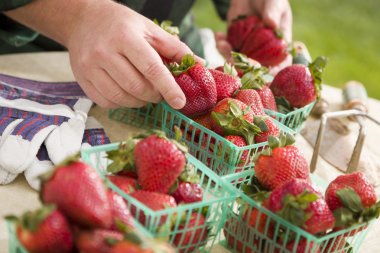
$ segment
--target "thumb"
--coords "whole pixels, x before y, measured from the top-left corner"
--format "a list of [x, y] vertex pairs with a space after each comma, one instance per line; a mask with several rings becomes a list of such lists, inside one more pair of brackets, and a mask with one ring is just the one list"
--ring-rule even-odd
[[266, 0], [263, 7], [262, 13], [262, 18], [264, 23], [268, 26], [274, 29], [280, 28], [280, 24], [282, 15], [282, 7], [283, 1], [275, 0]]

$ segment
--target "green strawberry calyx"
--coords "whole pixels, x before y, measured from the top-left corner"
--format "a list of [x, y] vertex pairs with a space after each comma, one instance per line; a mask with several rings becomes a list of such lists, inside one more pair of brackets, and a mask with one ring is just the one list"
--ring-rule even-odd
[[263, 186], [259, 181], [256, 176], [252, 176], [251, 181], [249, 184], [246, 184], [242, 185], [242, 189], [245, 194], [254, 200], [259, 203], [261, 203], [268, 198], [270, 194], [270, 190]]
[[234, 66], [237, 70], [239, 70], [243, 71], [244, 74], [248, 72], [254, 71], [258, 72], [259, 70], [263, 73], [261, 74], [266, 74], [268, 73], [268, 69], [264, 67], [263, 67], [258, 63], [257, 63], [250, 59], [247, 55], [240, 53], [232, 51], [231, 54], [233, 58]]
[[230, 75], [231, 75], [235, 77], [239, 76], [238, 75], [237, 71], [233, 65], [227, 62], [224, 63], [223, 72]]
[[120, 143], [118, 149], [109, 151], [105, 154], [107, 154], [107, 158], [112, 161], [110, 165], [108, 165], [107, 170], [109, 172], [115, 174], [121, 171], [136, 171], [135, 169], [134, 150], [136, 143], [136, 139], [130, 139], [130, 140], [123, 142]]
[[272, 151], [276, 148], [284, 147], [293, 145], [295, 143], [295, 139], [293, 135], [289, 133], [281, 132], [279, 136], [269, 136], [268, 139], [268, 148], [267, 148], [262, 151], [257, 153], [254, 158], [254, 162], [256, 162], [261, 155], [266, 156], [270, 156], [272, 155]]
[[6, 216], [5, 219], [11, 221], [11, 222], [15, 222], [20, 224], [22, 228], [33, 233], [37, 231], [39, 226], [52, 212], [56, 210], [56, 206], [52, 204], [48, 204], [50, 205], [45, 205], [38, 209], [34, 211], [29, 211], [25, 213], [19, 218], [15, 216]]
[[196, 64], [196, 62], [194, 56], [190, 54], [185, 54], [182, 59], [181, 64], [175, 63], [177, 62], [171, 63], [169, 65], [169, 69], [174, 76], [178, 76], [186, 72], [192, 67]]
[[380, 214], [380, 201], [368, 208], [363, 207], [361, 199], [357, 192], [352, 188], [348, 186], [343, 188], [336, 191], [336, 194], [342, 203], [342, 207], [336, 209], [333, 212], [336, 221], [335, 223], [335, 227], [349, 227], [354, 225], [368, 222], [373, 219], [379, 218]]
[[213, 119], [223, 130], [226, 135], [238, 135], [244, 137], [249, 146], [254, 143], [254, 136], [262, 132], [260, 128], [256, 125], [247, 121], [244, 117], [246, 113], [245, 110], [241, 110], [237, 104], [232, 101], [228, 101], [229, 107], [229, 111], [222, 113], [211, 112], [211, 115]]
[[322, 83], [322, 74], [325, 67], [327, 63], [327, 58], [322, 56], [319, 56], [321, 57], [317, 57], [312, 63], [311, 62], [308, 66], [310, 72], [314, 81], [315, 88], [317, 96], [317, 100], [319, 100], [321, 95]]
[[286, 194], [282, 201], [283, 206], [281, 210], [277, 212], [278, 215], [292, 223], [300, 227], [304, 226], [306, 221], [312, 216], [312, 213], [306, 211], [309, 207], [311, 203], [318, 200], [318, 196], [314, 193], [312, 193], [306, 190], [302, 193], [297, 195]]
[[172, 21], [168, 20], [163, 20], [160, 24], [159, 21], [156, 19], [154, 19], [153, 22], [157, 25], [159, 26], [164, 30], [170, 34], [177, 36], [180, 34], [179, 28], [176, 26], [172, 26]]

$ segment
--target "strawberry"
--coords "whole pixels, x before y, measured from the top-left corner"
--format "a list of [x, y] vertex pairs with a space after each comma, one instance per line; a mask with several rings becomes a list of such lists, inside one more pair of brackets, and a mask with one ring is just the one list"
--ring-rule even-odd
[[97, 229], [89, 231], [87, 230], [80, 231], [76, 238], [76, 246], [80, 253], [109, 253], [113, 247], [110, 243], [109, 244], [110, 240], [115, 241], [120, 241], [124, 239], [122, 233], [116, 231]]
[[264, 68], [258, 67], [260, 68], [250, 68], [249, 71], [246, 71], [241, 80], [242, 84], [242, 89], [255, 89], [258, 94], [262, 103], [262, 106], [266, 109], [272, 110], [273, 111], [277, 111], [277, 107], [276, 102], [274, 96], [272, 92], [268, 86], [268, 84], [264, 77], [265, 74], [267, 74], [267, 70]]
[[270, 88], [277, 99], [282, 99], [285, 106], [292, 108], [300, 108], [306, 106], [320, 97], [321, 84], [322, 80], [322, 71], [326, 64], [326, 59], [323, 57], [319, 57], [307, 67], [300, 64], [295, 64], [284, 68], [275, 76], [270, 86]]
[[[228, 220], [227, 220], [224, 226], [223, 231], [225, 237], [227, 241], [228, 246], [238, 252], [245, 253], [250, 253], [254, 252], [252, 248], [249, 244], [248, 233], [247, 234], [243, 233], [239, 233], [239, 231], [242, 231], [241, 228], [247, 225], [244, 223], [232, 217]], [[243, 236], [241, 235], [245, 235], [243, 239]]]
[[140, 141], [136, 145], [134, 151], [134, 155], [138, 176], [138, 182], [142, 189], [148, 191], [153, 191], [161, 193], [168, 193], [170, 189], [174, 184], [184, 169], [186, 162], [185, 154], [186, 148], [172, 140], [167, 139], [164, 134], [156, 133], [158, 134], [151, 135]]
[[[292, 252], [297, 253], [319, 253], [321, 252], [319, 247], [312, 241], [311, 240], [309, 244], [308, 241], [304, 239], [301, 239], [295, 247], [295, 242], [297, 241], [293, 241], [286, 245], [286, 248]], [[295, 252], [294, 250], [295, 248]]]
[[326, 201], [329, 207], [333, 212], [336, 219], [336, 229], [346, 228], [356, 224], [367, 222], [380, 216], [380, 202], [376, 203], [377, 199], [375, 189], [362, 172], [355, 172], [355, 173], [339, 176], [329, 184], [325, 194]]
[[294, 137], [289, 134], [281, 134], [280, 137], [269, 136], [268, 140], [269, 148], [261, 152], [257, 158], [254, 169], [257, 178], [262, 185], [270, 190], [272, 190], [281, 185], [294, 178], [309, 179], [309, 172], [310, 170], [306, 159], [297, 147], [291, 145], [295, 142]]
[[235, 51], [240, 51], [241, 48], [244, 42], [248, 36], [256, 26], [257, 24], [261, 23], [261, 21], [259, 17], [255, 16], [239, 16], [239, 17], [232, 21], [232, 22], [228, 28], [227, 35], [227, 40]]
[[322, 252], [323, 253], [335, 252], [340, 253], [352, 252], [352, 248], [351, 247], [345, 240], [346, 236], [344, 233], [343, 235], [339, 235], [335, 237], [330, 238], [327, 242], [327, 244], [324, 248]]
[[201, 214], [195, 213], [191, 213], [190, 219], [186, 220], [184, 219], [178, 227], [178, 233], [176, 233], [173, 241], [173, 245], [177, 247], [179, 253], [193, 252], [193, 251], [206, 243], [208, 236], [208, 232], [206, 224], [206, 218]]
[[121, 222], [131, 228], [135, 227], [134, 223], [134, 219], [130, 212], [126, 203], [123, 197], [122, 197], [117, 193], [111, 190], [108, 190], [107, 194], [112, 212], [113, 219], [113, 223], [110, 228], [111, 229], [115, 230], [117, 227], [117, 222]]
[[203, 197], [203, 190], [200, 185], [196, 183], [184, 182], [180, 182], [179, 185], [176, 190], [172, 195], [175, 199], [177, 203], [177, 204], [184, 203], [189, 203], [198, 202], [202, 201]]
[[[134, 192], [129, 195], [142, 203], [146, 206], [155, 211], [161, 210], [169, 208], [173, 208], [177, 206], [175, 199], [171, 196], [164, 194], [156, 192], [151, 192], [142, 190], [138, 190]], [[143, 224], [145, 225], [146, 221], [146, 219], [145, 214], [141, 211], [139, 210], [137, 211], [135, 206], [133, 205], [132, 204], [130, 210], [134, 217], [138, 217], [139, 221]], [[164, 223], [166, 221], [166, 217], [165, 216], [160, 219], [160, 224]]]
[[253, 114], [258, 116], [261, 115], [265, 115], [264, 110], [263, 103], [262, 105], [261, 99], [258, 93], [253, 89], [244, 89], [240, 90], [236, 93], [235, 98], [236, 99], [248, 105], [249, 105], [253, 112]]
[[[240, 136], [232, 135], [227, 135], [229, 136], [225, 136], [225, 139], [231, 142], [235, 145], [239, 147], [244, 147], [248, 145], [244, 138]], [[247, 163], [249, 159], [248, 154], [249, 156], [249, 150], [247, 149], [242, 152], [238, 162], [237, 166], [243, 166]], [[225, 160], [227, 163], [229, 160], [229, 156], [230, 152], [226, 151], [226, 155]], [[243, 169], [239, 168], [234, 172], [239, 172]], [[219, 150], [223, 150], [222, 146]]]
[[124, 240], [115, 244], [112, 248], [109, 253], [149, 253], [153, 253], [154, 251], [150, 249], [145, 249], [143, 248], [139, 245], [133, 242], [125, 240]]
[[273, 212], [292, 223], [312, 234], [324, 233], [334, 226], [335, 219], [322, 196], [322, 194], [313, 187], [308, 180], [296, 178], [294, 178], [286, 183], [281, 185], [273, 190], [269, 196], [266, 207]]
[[237, 73], [233, 66], [227, 63], [225, 63], [224, 67], [224, 71], [215, 70], [213, 69], [209, 69], [209, 70], [214, 78], [216, 86], [217, 94], [217, 101], [219, 101], [225, 98], [232, 97], [232, 96], [236, 90], [240, 88], [241, 84], [240, 79], [236, 77]]
[[136, 179], [125, 176], [115, 175], [107, 175], [106, 177], [116, 186], [126, 194], [128, 194], [132, 192], [136, 189], [137, 184], [137, 180]]
[[102, 180], [98, 173], [92, 168], [84, 162], [73, 160], [70, 160], [58, 166], [50, 172], [48, 177], [43, 180], [40, 194], [43, 203], [49, 203], [56, 204], [61, 212], [75, 223], [82, 226], [92, 228], [110, 228], [112, 221], [112, 213], [107, 196], [106, 190]]
[[204, 66], [200, 64], [195, 62], [194, 57], [190, 55], [185, 55], [182, 60], [182, 62], [179, 66], [177, 63], [171, 63], [169, 67], [176, 81], [181, 88], [184, 93], [186, 97], [186, 104], [180, 111], [187, 116], [203, 114], [211, 110], [217, 101], [217, 91], [215, 81], [212, 75], [208, 69]]
[[271, 66], [275, 66], [284, 61], [288, 54], [287, 51], [287, 44], [283, 38], [281, 33], [265, 26], [259, 23], [254, 29], [247, 37], [244, 42], [240, 51], [245, 54], [249, 57], [260, 62], [264, 66], [268, 67]]
[[275, 111], [277, 112], [278, 110], [276, 102], [273, 94], [270, 88], [266, 85], [261, 88], [256, 90], [260, 97], [264, 108], [270, 110]]
[[253, 144], [254, 135], [261, 132], [261, 129], [257, 126], [253, 124], [253, 117], [254, 115], [252, 110], [249, 106], [242, 102], [238, 100], [230, 98], [226, 98], [216, 104], [211, 114], [213, 121], [213, 130], [217, 133], [225, 136], [228, 135], [236, 135], [244, 137], [248, 144]]
[[208, 113], [203, 115], [192, 117], [190, 118], [199, 124], [209, 129], [213, 128], [212, 127], [212, 120], [211, 115], [212, 114]]
[[255, 143], [259, 143], [268, 141], [269, 136], [273, 136], [275, 137], [279, 136], [280, 132], [280, 130], [276, 124], [275, 125], [274, 121], [267, 117], [264, 120], [265, 123], [268, 129], [268, 130], [262, 132], [255, 136]]
[[60, 253], [71, 252], [73, 247], [73, 238], [69, 223], [65, 217], [55, 206], [49, 205], [50, 206], [45, 206], [33, 212], [26, 212], [19, 220], [17, 217], [11, 216], [5, 218], [16, 223], [16, 234], [18, 239], [27, 251], [31, 253]]

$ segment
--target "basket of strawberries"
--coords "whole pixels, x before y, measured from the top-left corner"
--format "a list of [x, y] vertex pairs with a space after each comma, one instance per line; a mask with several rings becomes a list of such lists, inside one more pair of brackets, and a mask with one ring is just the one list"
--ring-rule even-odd
[[123, 198], [111, 188], [104, 184], [103, 180], [96, 170], [76, 157], [69, 159], [53, 169], [43, 177], [40, 195], [42, 206], [36, 210], [29, 211], [19, 217], [13, 216], [6, 216], [9, 235], [9, 253], [46, 253], [97, 252], [107, 252], [111, 253], [128, 252], [160, 252], [175, 253], [175, 249], [165, 242], [154, 240], [152, 235], [133, 217]]
[[372, 220], [380, 216], [380, 202], [376, 202], [376, 194], [374, 188], [361, 172], [339, 176], [328, 184], [315, 175], [310, 175], [306, 160], [296, 147], [291, 145], [292, 140], [282, 135], [280, 139], [270, 138], [270, 148], [257, 157], [255, 168], [241, 173], [227, 176], [223, 178], [236, 187], [239, 195], [235, 203], [224, 205], [227, 216], [220, 235], [221, 245], [234, 252], [283, 252], [290, 253], [294, 252], [325, 253], [357, 252], [365, 238], [372, 224]]
[[137, 136], [125, 142], [95, 147], [82, 151], [82, 156], [84, 160], [96, 168], [109, 187], [121, 195], [127, 204], [132, 215], [156, 238], [164, 238], [180, 252], [193, 252], [196, 248], [207, 252], [212, 245], [224, 219], [225, 215], [222, 211], [222, 204], [233, 202], [235, 195], [234, 189], [223, 180], [187, 152], [187, 148], [178, 141], [167, 138], [163, 132], [155, 131], [154, 132]]

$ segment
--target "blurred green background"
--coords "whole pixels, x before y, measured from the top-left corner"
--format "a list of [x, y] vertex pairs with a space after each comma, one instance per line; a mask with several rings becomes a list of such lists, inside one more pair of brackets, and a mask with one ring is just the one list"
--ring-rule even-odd
[[[353, 79], [361, 82], [366, 86], [369, 96], [380, 100], [380, 1], [378, 0], [305, 0], [290, 0], [293, 13], [293, 39], [303, 41], [307, 46], [312, 56], [324, 55], [328, 57], [329, 61], [324, 76], [324, 83], [334, 86], [340, 87], [346, 82]], [[197, 0], [194, 9], [195, 18], [199, 27], [208, 27], [218, 31], [225, 31], [225, 23], [220, 20], [215, 11], [211, 0]]]

